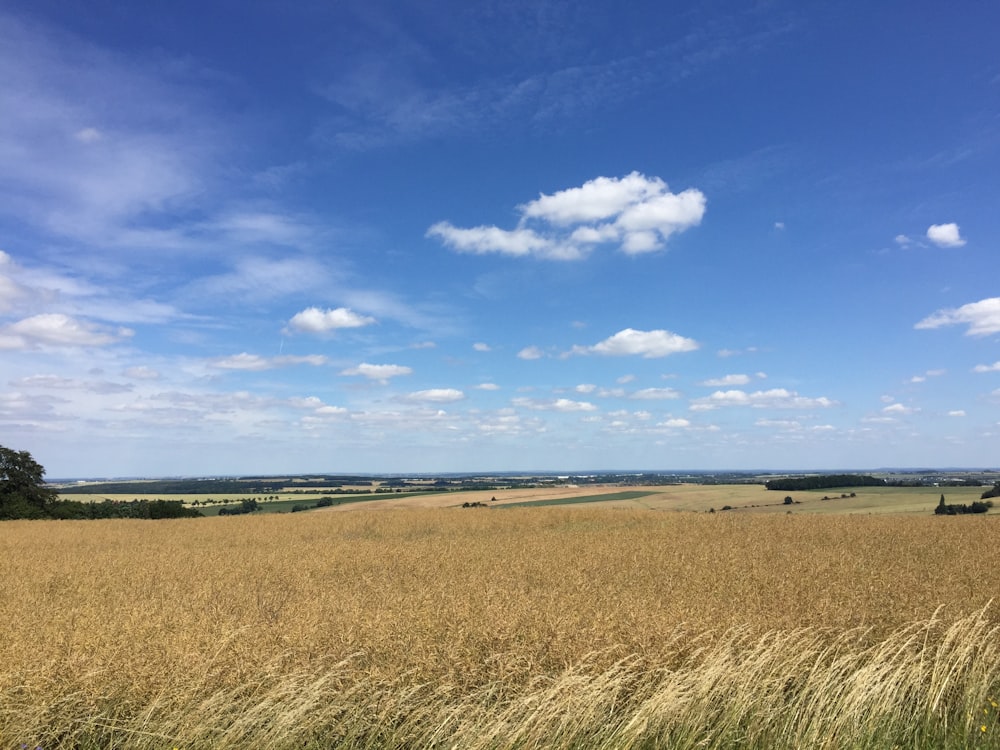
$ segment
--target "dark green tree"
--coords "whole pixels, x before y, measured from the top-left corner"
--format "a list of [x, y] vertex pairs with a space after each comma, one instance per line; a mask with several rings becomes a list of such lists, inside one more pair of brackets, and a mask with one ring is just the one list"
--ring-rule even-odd
[[12, 519], [25, 518], [29, 519], [49, 517], [50, 506], [57, 500], [58, 493], [44, 484], [44, 468], [26, 451], [17, 451], [0, 446], [0, 519]]

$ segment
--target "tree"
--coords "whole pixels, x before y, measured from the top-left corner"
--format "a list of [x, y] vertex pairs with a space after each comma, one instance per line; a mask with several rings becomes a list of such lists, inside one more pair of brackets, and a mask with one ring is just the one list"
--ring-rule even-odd
[[57, 500], [58, 493], [44, 484], [44, 468], [26, 451], [17, 451], [0, 446], [0, 519], [32, 518], [44, 518], [49, 516], [49, 508]]

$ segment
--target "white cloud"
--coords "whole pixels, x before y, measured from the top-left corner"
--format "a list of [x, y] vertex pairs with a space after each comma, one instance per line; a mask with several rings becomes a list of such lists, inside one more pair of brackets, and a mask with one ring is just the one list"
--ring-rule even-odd
[[750, 381], [750, 377], [745, 374], [730, 374], [719, 378], [708, 379], [699, 383], [699, 385], [709, 387], [725, 387], [739, 385], [747, 385]]
[[670, 418], [661, 423], [657, 426], [661, 426], [671, 428], [685, 428], [690, 427], [691, 423], [689, 420], [682, 418]]
[[576, 401], [563, 398], [547, 401], [520, 397], [512, 400], [512, 404], [519, 407], [542, 411], [573, 412], [587, 412], [596, 411], [597, 407], [593, 403], [582, 401]]
[[83, 143], [94, 143], [102, 140], [103, 136], [101, 132], [95, 128], [91, 127], [87, 127], [80, 130], [75, 133], [74, 136], [77, 140]]
[[1000, 332], [1000, 297], [993, 297], [964, 305], [958, 308], [940, 310], [920, 321], [914, 327], [918, 329], [933, 329], [953, 325], [969, 325], [964, 335], [971, 336], [984, 336]]
[[459, 401], [464, 399], [465, 395], [461, 390], [450, 388], [438, 388], [433, 389], [422, 390], [410, 393], [407, 398], [411, 400], [418, 401], [436, 403], [449, 403]]
[[579, 354], [593, 353], [610, 356], [623, 356], [640, 355], [646, 358], [658, 358], [677, 353], [696, 350], [700, 345], [695, 341], [665, 330], [643, 331], [627, 328], [590, 347], [574, 347], [572, 353]]
[[881, 417], [877, 416], [865, 416], [861, 421], [865, 424], [892, 424], [897, 422], [896, 418], [889, 416], [885, 416]]
[[542, 351], [536, 346], [527, 346], [517, 353], [517, 357], [524, 360], [534, 360], [542, 358], [544, 356]]
[[965, 417], [967, 413], [963, 410], [952, 410], [947, 413], [949, 417]]
[[160, 373], [154, 369], [147, 366], [135, 366], [127, 368], [123, 374], [127, 377], [138, 380], [156, 380], [160, 378]]
[[574, 387], [574, 389], [577, 393], [586, 394], [592, 393], [597, 389], [596, 385], [592, 384], [580, 384]]
[[881, 412], [891, 415], [907, 415], [913, 413], [918, 410], [900, 403], [893, 403], [883, 408]]
[[759, 419], [754, 422], [756, 426], [777, 428], [787, 430], [795, 431], [800, 430], [802, 426], [800, 422], [796, 420], [783, 420]]
[[310, 307], [293, 316], [289, 322], [287, 330], [312, 333], [324, 333], [339, 329], [364, 327], [376, 322], [374, 318], [358, 314], [345, 307], [323, 310], [316, 307]]
[[758, 351], [757, 347], [750, 346], [744, 349], [735, 350], [733, 349], [722, 349], [717, 352], [717, 356], [723, 358], [727, 358], [744, 354], [750, 354], [755, 353]]
[[692, 400], [690, 409], [697, 411], [710, 410], [730, 406], [746, 406], [755, 408], [800, 409], [829, 408], [838, 403], [826, 397], [813, 398], [801, 396], [796, 392], [781, 388], [776, 388], [765, 391], [758, 391], [751, 393], [736, 389], [724, 391], [717, 391], [706, 397]]
[[943, 369], [932, 369], [924, 372], [923, 374], [912, 376], [908, 382], [915, 384], [925, 382], [928, 378], [939, 377], [947, 373], [947, 371]]
[[482, 226], [466, 229], [456, 227], [445, 220], [430, 226], [426, 236], [438, 238], [446, 245], [460, 252], [476, 254], [485, 254], [496, 253], [514, 256], [536, 255], [540, 257], [561, 257], [553, 241], [539, 235], [530, 229], [503, 230], [494, 226]]
[[777, 220], [774, 224], [774, 228], [779, 231], [780, 231], [784, 230], [786, 226], [784, 222], [778, 221]]
[[629, 207], [654, 198], [666, 190], [666, 186], [660, 178], [647, 179], [636, 171], [621, 179], [600, 177], [589, 181], [580, 187], [567, 189], [551, 195], [542, 194], [538, 199], [520, 207], [523, 215], [528, 218], [540, 218], [559, 226], [603, 220], [619, 214]]
[[329, 405], [324, 405], [317, 408], [315, 412], [318, 415], [326, 417], [333, 416], [338, 416], [349, 413], [347, 408]]
[[974, 367], [973, 371], [977, 373], [1000, 372], [1000, 360], [990, 365], [981, 364]]
[[473, 349], [478, 352], [490, 352], [491, 348], [488, 344], [480, 342], [473, 343]]
[[676, 390], [671, 388], [646, 388], [633, 392], [629, 398], [641, 400], [658, 400], [675, 399], [680, 397], [680, 393]]
[[221, 369], [255, 371], [262, 371], [288, 365], [303, 364], [318, 366], [325, 364], [328, 360], [323, 355], [294, 356], [286, 355], [268, 358], [245, 352], [214, 360], [212, 366]]
[[296, 397], [288, 399], [287, 403], [293, 407], [299, 409], [311, 411], [315, 416], [327, 418], [339, 416], [349, 413], [347, 408], [325, 404], [322, 400], [314, 396], [307, 397]]
[[413, 372], [411, 367], [392, 364], [385, 365], [362, 363], [357, 366], [343, 370], [341, 374], [347, 376], [362, 376], [383, 383], [387, 383], [390, 378], [401, 376], [409, 375]]
[[631, 374], [626, 374], [616, 379], [616, 383], [623, 385], [627, 384], [635, 380], [635, 375]]
[[959, 227], [956, 223], [947, 223], [949, 224], [932, 225], [927, 229], [926, 236], [931, 242], [940, 247], [959, 247], [966, 244], [966, 240], [961, 237]]
[[112, 329], [84, 320], [78, 319], [59, 313], [45, 313], [26, 318], [0, 329], [0, 349], [16, 350], [31, 349], [41, 346], [72, 347], [97, 347], [119, 342], [134, 335], [132, 330], [125, 328]]
[[901, 247], [905, 248], [910, 246], [912, 244], [912, 240], [908, 236], [904, 234], [898, 234], [894, 239], [895, 243]]
[[500, 390], [500, 386], [494, 383], [490, 382], [485, 382], [474, 387], [479, 390], [490, 391], [495, 391]]
[[699, 190], [689, 189], [677, 194], [670, 192], [665, 182], [658, 177], [648, 178], [636, 171], [622, 178], [598, 177], [577, 187], [546, 195], [518, 207], [521, 214], [519, 226], [511, 231], [494, 226], [485, 226], [463, 229], [444, 221], [432, 225], [426, 233], [458, 251], [478, 254], [495, 253], [513, 256], [533, 256], [550, 259], [573, 260], [583, 258], [595, 245], [615, 243], [628, 255], [660, 250], [671, 235], [699, 224], [705, 212], [706, 198]]

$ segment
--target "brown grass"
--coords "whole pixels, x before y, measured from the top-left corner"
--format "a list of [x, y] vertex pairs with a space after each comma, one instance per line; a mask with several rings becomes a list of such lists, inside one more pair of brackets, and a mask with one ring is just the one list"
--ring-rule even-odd
[[[768, 717], [754, 725], [760, 747], [772, 736], [815, 738], [884, 701], [887, 685], [929, 715], [987, 699], [1000, 671], [996, 614], [989, 602], [997, 593], [992, 566], [1000, 527], [991, 518], [762, 516], [568, 508], [526, 509], [332, 513], [174, 521], [10, 522], [0, 525], [0, 745], [45, 740], [46, 746], [80, 747], [88, 736], [103, 747], [115, 736], [126, 746], [276, 747], [307, 742], [376, 747], [439, 732], [443, 747], [462, 737], [496, 738], [480, 747], [551, 746], [541, 738], [564, 735], [582, 748], [581, 727], [618, 726], [614, 747], [625, 737], [731, 737], [748, 731], [750, 714]], [[837, 715], [807, 713], [836, 698]]]

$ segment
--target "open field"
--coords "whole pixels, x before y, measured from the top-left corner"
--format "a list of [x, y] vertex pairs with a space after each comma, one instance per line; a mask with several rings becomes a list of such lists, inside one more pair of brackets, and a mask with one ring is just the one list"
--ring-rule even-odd
[[[367, 493], [368, 487], [348, 487], [358, 493], [336, 493], [330, 488], [297, 489], [291, 484], [269, 493], [175, 494], [133, 492], [116, 494], [68, 494], [64, 498], [82, 501], [157, 499], [180, 501], [188, 505], [213, 501], [203, 509], [207, 515], [216, 514], [221, 504], [237, 505], [243, 500], [258, 500], [264, 512], [289, 512], [294, 504], [313, 504], [324, 497], [334, 497], [334, 505], [322, 511], [384, 510], [407, 508], [444, 508], [460, 506], [464, 503], [483, 503], [493, 507], [553, 504], [566, 505], [598, 505], [606, 507], [706, 512], [730, 506], [729, 512], [750, 513], [863, 514], [931, 514], [943, 492], [948, 503], [968, 504], [979, 499], [985, 487], [860, 487], [788, 492], [767, 490], [760, 484], [686, 484], [659, 486], [585, 485], [562, 485], [490, 490], [452, 491], [423, 491]], [[786, 496], [792, 496], [795, 503], [788, 507], [782, 502]], [[854, 492], [856, 497], [840, 497]], [[1000, 514], [1000, 506], [990, 512]]]
[[503, 510], [424, 509], [398, 513], [338, 512], [163, 521], [9, 522], [0, 525], [0, 747], [90, 748], [617, 747], [1000, 747], [995, 706], [1000, 688], [1000, 620], [994, 559], [1000, 528], [995, 517], [658, 512], [587, 505]]

